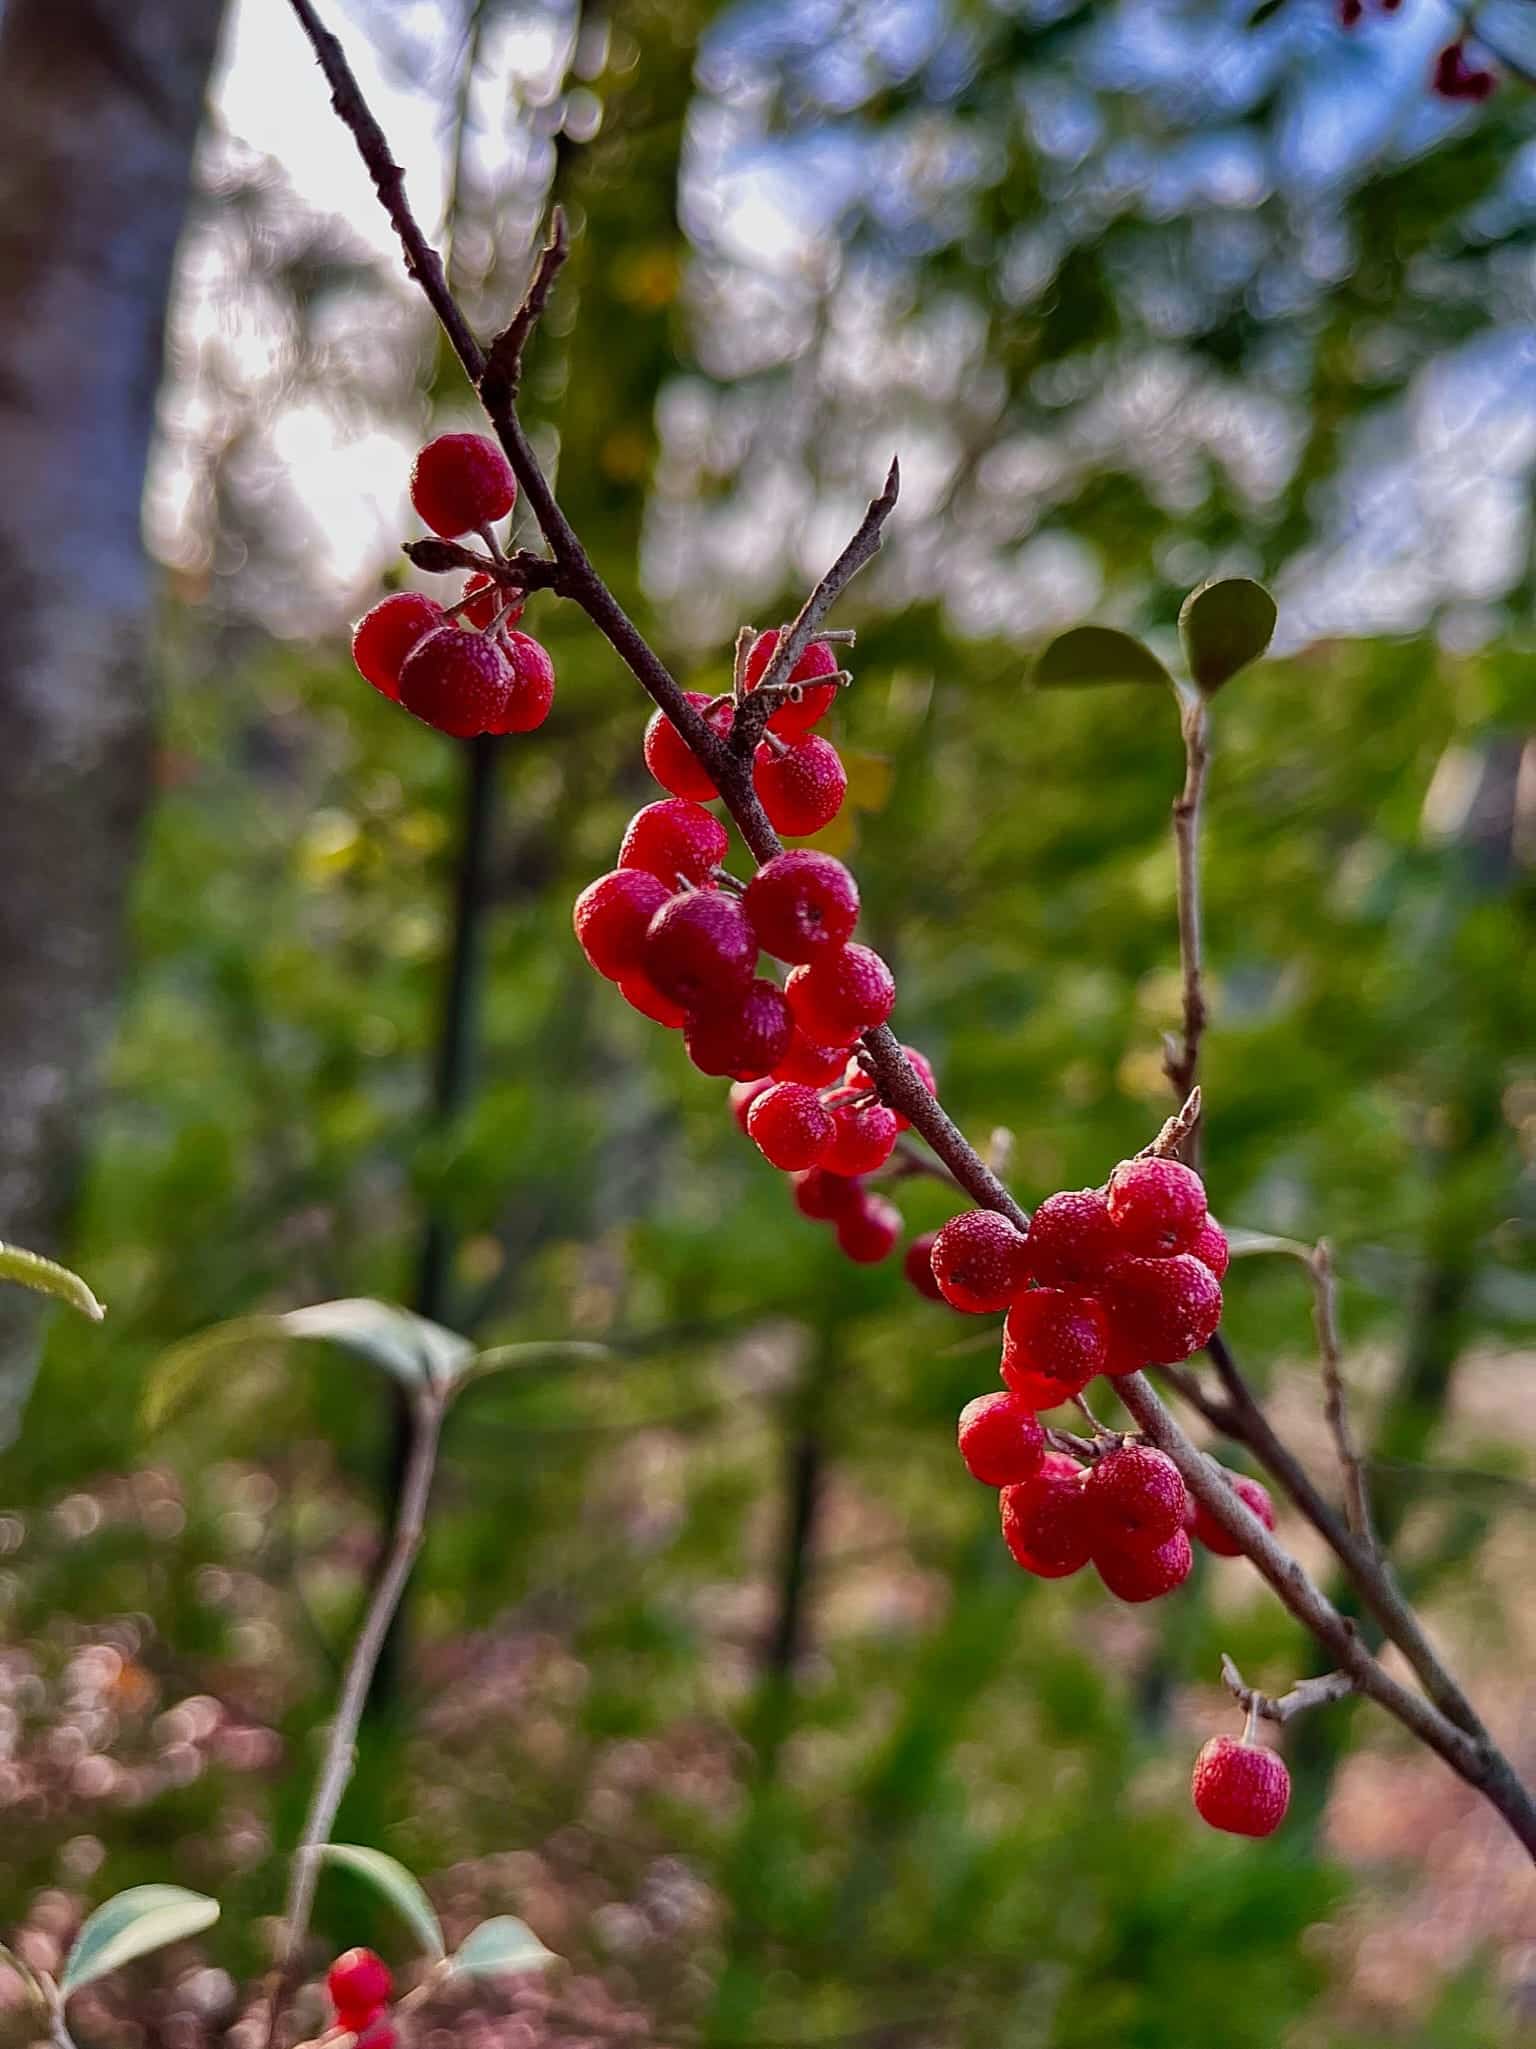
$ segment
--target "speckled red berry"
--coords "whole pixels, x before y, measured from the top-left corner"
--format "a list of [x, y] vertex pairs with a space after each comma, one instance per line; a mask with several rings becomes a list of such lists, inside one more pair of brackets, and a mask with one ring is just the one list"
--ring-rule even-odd
[[1225, 1234], [1213, 1220], [1208, 1217], [1188, 1250], [1219, 1280], [1224, 1276], [1230, 1263], [1230, 1248]]
[[885, 1198], [865, 1191], [858, 1202], [843, 1210], [835, 1219], [835, 1232], [839, 1248], [850, 1260], [860, 1264], [875, 1264], [887, 1258], [899, 1240], [903, 1220], [895, 1206]]
[[1028, 1227], [1030, 1277], [1047, 1288], [1092, 1285], [1109, 1262], [1124, 1251], [1111, 1223], [1106, 1199], [1102, 1191], [1085, 1189], [1055, 1193], [1038, 1205]]
[[850, 1177], [874, 1173], [891, 1157], [898, 1133], [897, 1118], [883, 1104], [874, 1103], [855, 1107], [840, 1103], [833, 1112], [834, 1138], [822, 1163], [831, 1171]]
[[774, 1071], [774, 1080], [794, 1081], [817, 1087], [824, 1087], [841, 1077], [846, 1064], [848, 1049], [844, 1046], [823, 1046], [811, 1041], [796, 1025], [786, 1054]]
[[1042, 1381], [1054, 1392], [1050, 1407], [1080, 1391], [1102, 1369], [1109, 1339], [1105, 1313], [1097, 1300], [1077, 1290], [1035, 1288], [1017, 1295], [1007, 1313], [1000, 1366], [1004, 1380], [1019, 1393], [1033, 1395]]
[[832, 1151], [837, 1130], [834, 1116], [813, 1088], [793, 1083], [774, 1083], [752, 1104], [747, 1121], [747, 1132], [769, 1163], [784, 1171], [803, 1171], [824, 1162]]
[[1204, 1186], [1199, 1176], [1178, 1160], [1147, 1157], [1123, 1161], [1111, 1175], [1107, 1191], [1107, 1205], [1122, 1251], [1158, 1257], [1191, 1250], [1207, 1215]]
[[861, 1181], [832, 1174], [818, 1167], [796, 1175], [794, 1181], [794, 1201], [801, 1214], [815, 1221], [834, 1221], [860, 1203], [864, 1193]]
[[931, 1256], [934, 1278], [944, 1299], [953, 1307], [971, 1313], [985, 1314], [1005, 1310], [1026, 1284], [1025, 1236], [1005, 1217], [991, 1210], [973, 1209], [953, 1218], [938, 1231]]
[[733, 1082], [728, 1093], [728, 1101], [735, 1121], [743, 1134], [747, 1134], [747, 1118], [752, 1106], [759, 1096], [772, 1087], [773, 1083], [769, 1077], [760, 1077], [744, 1082]]
[[[706, 801], [718, 794], [713, 780], [667, 715], [658, 708], [646, 726], [643, 744], [645, 764], [655, 780], [677, 797]], [[686, 692], [688, 701], [722, 739], [728, 734], [733, 710], [727, 701], [711, 713], [706, 710], [712, 700], [702, 692]]]
[[683, 1007], [664, 995], [650, 980], [642, 968], [636, 967], [626, 971], [617, 977], [617, 986], [620, 994], [630, 1006], [651, 1020], [669, 1029], [682, 1029], [687, 1021], [687, 1013]]
[[413, 467], [410, 486], [411, 503], [425, 524], [447, 539], [494, 524], [511, 511], [518, 488], [507, 457], [497, 445], [485, 437], [465, 432], [438, 436], [420, 451]]
[[1136, 1604], [1160, 1598], [1176, 1590], [1188, 1577], [1193, 1565], [1193, 1552], [1188, 1534], [1181, 1527], [1159, 1544], [1150, 1546], [1126, 1546], [1096, 1542], [1093, 1563], [1106, 1589], [1121, 1601]]
[[[787, 699], [769, 716], [768, 728], [786, 737], [807, 733], [825, 714], [838, 695], [838, 683], [817, 680], [837, 677], [839, 662], [831, 644], [813, 640], [799, 657], [786, 681], [802, 687], [799, 702]], [[744, 674], [745, 689], [750, 692], [759, 687], [780, 641], [780, 630], [772, 629], [759, 634], [747, 656]]]
[[1091, 1526], [1084, 1499], [1079, 1469], [1069, 1456], [1048, 1451], [1033, 1476], [1021, 1483], [1003, 1488], [1000, 1498], [1001, 1529], [1012, 1556], [1022, 1568], [1044, 1579], [1070, 1576], [1088, 1563], [1091, 1555]]
[[[1229, 1485], [1263, 1526], [1272, 1532], [1277, 1524], [1272, 1498], [1262, 1483], [1248, 1475], [1227, 1471], [1224, 1475]], [[1200, 1501], [1194, 1500], [1193, 1531], [1198, 1540], [1215, 1555], [1223, 1557], [1239, 1556], [1240, 1546]]]
[[327, 1991], [338, 2013], [371, 2017], [387, 2004], [392, 1994], [393, 1984], [391, 1973], [381, 1959], [371, 1949], [356, 1947], [345, 1952], [334, 1961], [327, 1974]]
[[501, 734], [526, 733], [538, 729], [548, 716], [555, 696], [555, 675], [552, 660], [542, 644], [530, 636], [517, 631], [507, 631], [501, 636], [513, 672], [506, 707], [498, 722], [486, 730]]
[[847, 1044], [888, 1018], [895, 1002], [895, 981], [888, 966], [873, 949], [854, 943], [792, 969], [784, 987], [796, 1024], [817, 1044]]
[[713, 814], [688, 799], [670, 798], [647, 805], [630, 820], [621, 842], [618, 864], [621, 868], [642, 868], [660, 876], [674, 890], [681, 879], [703, 885], [724, 860], [729, 844], [727, 830]]
[[484, 572], [474, 572], [465, 583], [463, 597], [474, 601], [460, 604], [458, 615], [467, 624], [480, 629], [488, 629], [500, 614], [503, 628], [515, 627], [526, 606], [526, 594], [514, 595], [506, 591]]
[[785, 837], [800, 838], [818, 833], [836, 817], [846, 796], [847, 775], [835, 748], [819, 735], [809, 734], [781, 751], [766, 742], [759, 748], [753, 768], [754, 787], [772, 826]]
[[1155, 1548], [1183, 1530], [1187, 1494], [1182, 1479], [1172, 1460], [1150, 1445], [1130, 1444], [1108, 1453], [1090, 1471], [1084, 1485], [1095, 1522], [1096, 1542], [1118, 1549]]
[[903, 1258], [903, 1270], [908, 1281], [919, 1294], [929, 1301], [942, 1303], [944, 1298], [932, 1271], [931, 1258], [932, 1248], [937, 1236], [937, 1232], [927, 1232], [914, 1237], [907, 1246]]
[[689, 1058], [703, 1073], [743, 1080], [769, 1075], [789, 1043], [792, 1022], [782, 990], [764, 978], [757, 978], [735, 993], [690, 1013], [685, 1028], [685, 1045]]
[[961, 1412], [958, 1425], [958, 1445], [962, 1458], [972, 1476], [984, 1485], [999, 1487], [1020, 1483], [1037, 1471], [1045, 1452], [1045, 1434], [1034, 1413], [1009, 1393], [991, 1392], [972, 1399]]
[[849, 940], [857, 921], [860, 902], [857, 884], [848, 869], [832, 856], [810, 849], [793, 849], [771, 858], [753, 875], [746, 892], [747, 905], [765, 950], [781, 961], [796, 964], [811, 962], [825, 950], [840, 948]]
[[573, 928], [584, 955], [597, 972], [614, 981], [639, 966], [647, 930], [654, 915], [672, 895], [666, 883], [644, 869], [617, 869], [593, 881], [578, 897], [573, 908]]
[[1290, 1800], [1290, 1777], [1283, 1760], [1273, 1751], [1223, 1735], [1208, 1740], [1196, 1758], [1191, 1781], [1192, 1801], [1201, 1818], [1214, 1829], [1259, 1839], [1273, 1834], [1284, 1820]]
[[411, 713], [445, 734], [464, 739], [497, 729], [507, 710], [514, 674], [505, 654], [492, 638], [467, 629], [445, 625], [424, 636], [407, 657], [400, 672], [400, 701]]
[[1212, 1273], [1189, 1253], [1166, 1258], [1127, 1258], [1113, 1263], [1098, 1285], [1098, 1293], [1127, 1353], [1150, 1363], [1171, 1364], [1185, 1360], [1206, 1343], [1219, 1324], [1222, 1305], [1221, 1286]]
[[752, 978], [758, 955], [756, 935], [738, 899], [722, 891], [695, 889], [673, 895], [655, 913], [644, 942], [640, 964], [656, 988], [690, 1010], [743, 990]]
[[423, 593], [410, 591], [393, 593], [374, 606], [354, 625], [351, 649], [355, 665], [364, 678], [391, 701], [400, 701], [400, 675], [404, 662], [423, 638], [445, 622], [444, 609], [437, 601]]

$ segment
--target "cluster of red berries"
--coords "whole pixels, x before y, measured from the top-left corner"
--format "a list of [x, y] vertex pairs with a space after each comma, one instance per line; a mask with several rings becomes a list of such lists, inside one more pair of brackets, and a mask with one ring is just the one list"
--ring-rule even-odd
[[[1457, 38], [1438, 52], [1431, 76], [1431, 88], [1438, 97], [1454, 101], [1482, 101], [1491, 95], [1498, 83], [1497, 74], [1485, 65], [1473, 63], [1468, 56], [1465, 35]], [[1343, 29], [1352, 30], [1362, 22], [1366, 13], [1366, 0], [1338, 0], [1338, 18]], [[1375, 8], [1382, 14], [1397, 13], [1403, 0], [1374, 0]]]
[[[556, 694], [553, 664], [542, 643], [515, 629], [524, 607], [523, 594], [507, 589], [486, 572], [472, 573], [458, 602], [446, 608], [424, 592], [398, 592], [377, 603], [355, 626], [351, 647], [356, 668], [374, 688], [441, 732], [460, 738], [530, 732], [544, 723]], [[495, 557], [501, 553], [492, 528], [510, 513], [516, 500], [516, 479], [501, 449], [484, 437], [463, 433], [439, 436], [419, 451], [411, 476], [411, 501], [423, 521], [444, 539], [480, 533]]]
[[379, 1955], [362, 1947], [350, 1949], [334, 1961], [327, 1975], [327, 1989], [336, 2012], [336, 2025], [356, 2037], [360, 2049], [394, 2049], [396, 2032], [384, 2015], [394, 1989], [391, 1974]]

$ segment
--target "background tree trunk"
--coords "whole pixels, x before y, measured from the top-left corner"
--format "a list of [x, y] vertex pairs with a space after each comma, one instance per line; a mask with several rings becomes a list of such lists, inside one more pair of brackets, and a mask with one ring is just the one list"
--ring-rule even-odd
[[[166, 305], [222, 7], [219, 0], [8, 0], [0, 16], [0, 563], [0, 1029], [0, 1237], [51, 1250], [65, 1223], [119, 966], [126, 897], [151, 780], [150, 578], [140, 536], [140, 505], [160, 377]], [[38, 1312], [14, 1290], [0, 1299], [0, 1445], [13, 1436], [34, 1366]]]

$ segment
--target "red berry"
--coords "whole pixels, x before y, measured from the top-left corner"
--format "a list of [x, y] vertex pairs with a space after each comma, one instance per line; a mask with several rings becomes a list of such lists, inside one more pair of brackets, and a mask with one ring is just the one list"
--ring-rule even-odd
[[409, 711], [439, 731], [457, 737], [473, 737], [499, 728], [508, 708], [514, 673], [506, 656], [490, 637], [457, 626], [441, 626], [421, 639], [404, 661], [400, 676], [400, 701]]
[[374, 606], [354, 625], [351, 652], [356, 666], [366, 680], [392, 701], [400, 701], [400, 672], [406, 658], [426, 635], [444, 623], [444, 609], [436, 600], [422, 593], [408, 591], [392, 594]]
[[1001, 1372], [1008, 1385], [1022, 1394], [1034, 1394], [1042, 1381], [1054, 1394], [1047, 1406], [1053, 1406], [1077, 1393], [1100, 1371], [1106, 1354], [1108, 1326], [1103, 1309], [1093, 1297], [1073, 1290], [1039, 1288], [1018, 1294], [1009, 1309], [1004, 1331]]
[[960, 1454], [972, 1476], [983, 1484], [996, 1487], [1019, 1483], [1029, 1478], [1039, 1467], [1045, 1452], [1045, 1434], [1034, 1413], [1009, 1393], [993, 1392], [976, 1397], [962, 1409], [957, 1430]]
[[[1273, 1531], [1276, 1525], [1274, 1506], [1268, 1491], [1261, 1482], [1243, 1474], [1225, 1471], [1226, 1481], [1265, 1529]], [[1193, 1534], [1215, 1555], [1229, 1558], [1240, 1554], [1240, 1546], [1202, 1503], [1194, 1500]]]
[[819, 1167], [814, 1167], [794, 1177], [794, 1200], [802, 1215], [816, 1221], [834, 1221], [858, 1205], [864, 1193], [861, 1181], [832, 1174]]
[[883, 1105], [876, 1103], [856, 1107], [840, 1104], [833, 1113], [834, 1139], [822, 1162], [830, 1171], [850, 1177], [876, 1172], [890, 1158], [898, 1133], [898, 1122], [894, 1114]]
[[504, 734], [529, 732], [537, 729], [547, 719], [555, 694], [555, 674], [550, 656], [541, 643], [520, 631], [505, 632], [504, 642], [512, 671], [507, 707], [499, 722], [486, 730]]
[[647, 805], [630, 820], [621, 843], [618, 864], [621, 868], [641, 868], [657, 874], [674, 890], [681, 879], [704, 885], [724, 860], [729, 844], [727, 830], [714, 815], [688, 799], [670, 798]]
[[1088, 1563], [1091, 1554], [1090, 1521], [1083, 1495], [1080, 1470], [1068, 1455], [1046, 1452], [1035, 1474], [1024, 1482], [1003, 1488], [1000, 1498], [1001, 1528], [1010, 1552], [1022, 1568], [1042, 1578], [1068, 1577]]
[[728, 1100], [735, 1120], [743, 1134], [747, 1134], [747, 1116], [756, 1099], [774, 1084], [769, 1077], [760, 1077], [744, 1082], [733, 1082], [728, 1093]]
[[657, 911], [670, 899], [671, 891], [661, 879], [642, 869], [617, 869], [595, 880], [579, 895], [573, 909], [573, 925], [577, 940], [590, 964], [603, 976], [615, 980], [639, 965], [647, 930]]
[[769, 1163], [783, 1171], [802, 1171], [823, 1163], [832, 1149], [837, 1129], [834, 1116], [813, 1088], [793, 1083], [776, 1083], [767, 1088], [752, 1104], [747, 1119], [747, 1132]]
[[1206, 1199], [1203, 1183], [1197, 1174], [1177, 1160], [1148, 1157], [1125, 1161], [1115, 1168], [1107, 1187], [1107, 1207], [1123, 1250], [1147, 1256], [1162, 1256], [1191, 1250], [1206, 1218]]
[[1214, 1829], [1251, 1837], [1265, 1837], [1274, 1833], [1284, 1819], [1290, 1800], [1290, 1780], [1287, 1768], [1276, 1752], [1223, 1735], [1214, 1737], [1203, 1746], [1194, 1765], [1191, 1789], [1196, 1812]]
[[1223, 1277], [1230, 1263], [1230, 1249], [1226, 1236], [1213, 1219], [1207, 1218], [1189, 1251], [1219, 1280]]
[[[813, 640], [798, 659], [786, 680], [803, 688], [799, 702], [787, 699], [769, 716], [768, 728], [784, 735], [806, 734], [825, 714], [837, 697], [839, 684], [818, 682], [818, 678], [835, 678], [840, 665], [831, 644]], [[744, 674], [745, 689], [749, 693], [759, 687], [780, 641], [779, 629], [760, 633], [748, 654]]]
[[1008, 1219], [991, 1210], [973, 1209], [950, 1220], [937, 1234], [932, 1253], [933, 1276], [943, 1297], [952, 1307], [972, 1313], [991, 1313], [1005, 1309], [1026, 1284], [1025, 1259], [1026, 1238]]
[[1126, 1603], [1140, 1603], [1159, 1598], [1175, 1590], [1188, 1578], [1194, 1560], [1189, 1536], [1180, 1528], [1157, 1546], [1096, 1545], [1093, 1562], [1107, 1591]]
[[1101, 1191], [1087, 1189], [1055, 1193], [1038, 1206], [1028, 1227], [1030, 1277], [1045, 1287], [1070, 1287], [1094, 1284], [1109, 1261], [1121, 1255], [1123, 1249], [1111, 1222], [1106, 1198]]
[[[707, 800], [718, 795], [715, 783], [666, 714], [658, 709], [647, 724], [643, 744], [645, 764], [656, 781], [679, 798]], [[728, 733], [733, 713], [728, 701], [708, 716], [708, 722], [722, 739]], [[712, 701], [704, 692], [686, 692], [687, 700], [702, 717]]]
[[503, 629], [515, 626], [526, 606], [526, 594], [512, 594], [483, 572], [475, 572], [467, 579], [462, 597], [469, 598], [475, 593], [484, 593], [471, 603], [460, 605], [459, 614], [464, 623], [480, 629], [488, 629], [505, 608], [505, 615], [502, 619]]
[[789, 1043], [792, 1022], [783, 993], [773, 982], [758, 977], [734, 994], [711, 1002], [688, 1015], [684, 1041], [689, 1058], [703, 1073], [747, 1080], [769, 1075]]
[[759, 747], [754, 764], [754, 787], [774, 830], [790, 838], [806, 837], [820, 831], [838, 815], [847, 790], [846, 772], [834, 746], [818, 735], [809, 734], [778, 754], [767, 742]]
[[1165, 1454], [1148, 1445], [1130, 1444], [1109, 1453], [1092, 1468], [1084, 1484], [1096, 1524], [1096, 1544], [1119, 1550], [1155, 1549], [1183, 1530], [1187, 1493], [1177, 1468]]
[[808, 1037], [819, 1044], [846, 1044], [888, 1019], [895, 1000], [895, 981], [885, 961], [868, 947], [855, 943], [792, 969], [784, 988], [796, 1023]]
[[1126, 1351], [1155, 1364], [1173, 1364], [1186, 1359], [1205, 1344], [1219, 1324], [1222, 1305], [1221, 1286], [1212, 1273], [1189, 1253], [1166, 1258], [1127, 1258], [1113, 1263], [1099, 1285], [1098, 1293]]
[[665, 995], [693, 1010], [743, 990], [752, 978], [758, 955], [756, 936], [738, 899], [719, 890], [692, 889], [674, 895], [655, 913], [644, 942], [641, 965], [652, 982]]
[[688, 1012], [657, 989], [641, 967], [627, 970], [616, 978], [619, 993], [632, 1007], [648, 1018], [669, 1029], [681, 1029], [687, 1023]]
[[392, 1975], [379, 1956], [368, 1948], [356, 1947], [345, 1952], [333, 1962], [327, 1975], [327, 1989], [332, 2002], [338, 2011], [358, 2015], [373, 2015], [389, 2001], [393, 1987]]
[[747, 905], [765, 950], [788, 963], [808, 963], [827, 949], [844, 946], [856, 926], [860, 903], [857, 885], [849, 870], [832, 856], [810, 849], [793, 849], [772, 858], [755, 873], [746, 891]]
[[906, 1248], [903, 1263], [905, 1276], [916, 1291], [926, 1299], [935, 1302], [942, 1302], [944, 1298], [932, 1271], [931, 1252], [938, 1233], [928, 1232], [915, 1237]]
[[835, 1220], [837, 1244], [847, 1257], [859, 1264], [873, 1264], [884, 1260], [893, 1249], [901, 1233], [902, 1215], [891, 1202], [878, 1195], [864, 1193], [860, 1201], [841, 1212]]
[[420, 451], [413, 466], [410, 488], [412, 504], [425, 524], [447, 539], [493, 524], [512, 510], [518, 488], [510, 464], [499, 446], [485, 437], [464, 432], [438, 436]]
[[784, 1057], [774, 1071], [774, 1080], [793, 1081], [822, 1088], [842, 1075], [849, 1050], [845, 1046], [828, 1047], [813, 1043], [797, 1026], [793, 1031], [790, 1045]]

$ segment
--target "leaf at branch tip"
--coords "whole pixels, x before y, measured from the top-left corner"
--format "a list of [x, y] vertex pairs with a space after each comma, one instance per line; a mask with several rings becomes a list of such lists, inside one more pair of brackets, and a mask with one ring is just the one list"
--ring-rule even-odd
[[1179, 613], [1179, 632], [1192, 679], [1204, 696], [1211, 696], [1234, 675], [1261, 656], [1269, 646], [1278, 616], [1274, 598], [1262, 584], [1247, 578], [1227, 578], [1207, 583], [1189, 594]]
[[437, 1915], [420, 1884], [406, 1868], [386, 1853], [364, 1846], [330, 1843], [321, 1846], [317, 1855], [323, 1861], [355, 1873], [382, 1895], [412, 1928], [434, 1960], [445, 1956], [446, 1945]]
[[109, 1900], [88, 1917], [79, 1932], [60, 1979], [60, 1996], [66, 1999], [76, 1991], [134, 1959], [201, 1932], [218, 1920], [220, 1909], [216, 1901], [172, 1884], [148, 1884], [131, 1888]]
[[1036, 660], [1032, 679], [1038, 687], [1074, 687], [1126, 683], [1153, 684], [1172, 689], [1172, 678], [1152, 653], [1131, 635], [1112, 628], [1086, 625], [1066, 631], [1048, 644]]
[[105, 1317], [105, 1308], [82, 1278], [69, 1269], [40, 1255], [15, 1246], [0, 1243], [0, 1279], [49, 1295], [66, 1303], [91, 1320], [99, 1322]]
[[546, 1968], [560, 1961], [521, 1920], [510, 1916], [500, 1916], [485, 1921], [471, 1931], [448, 1961], [450, 1972], [478, 1976], [499, 1976]]

